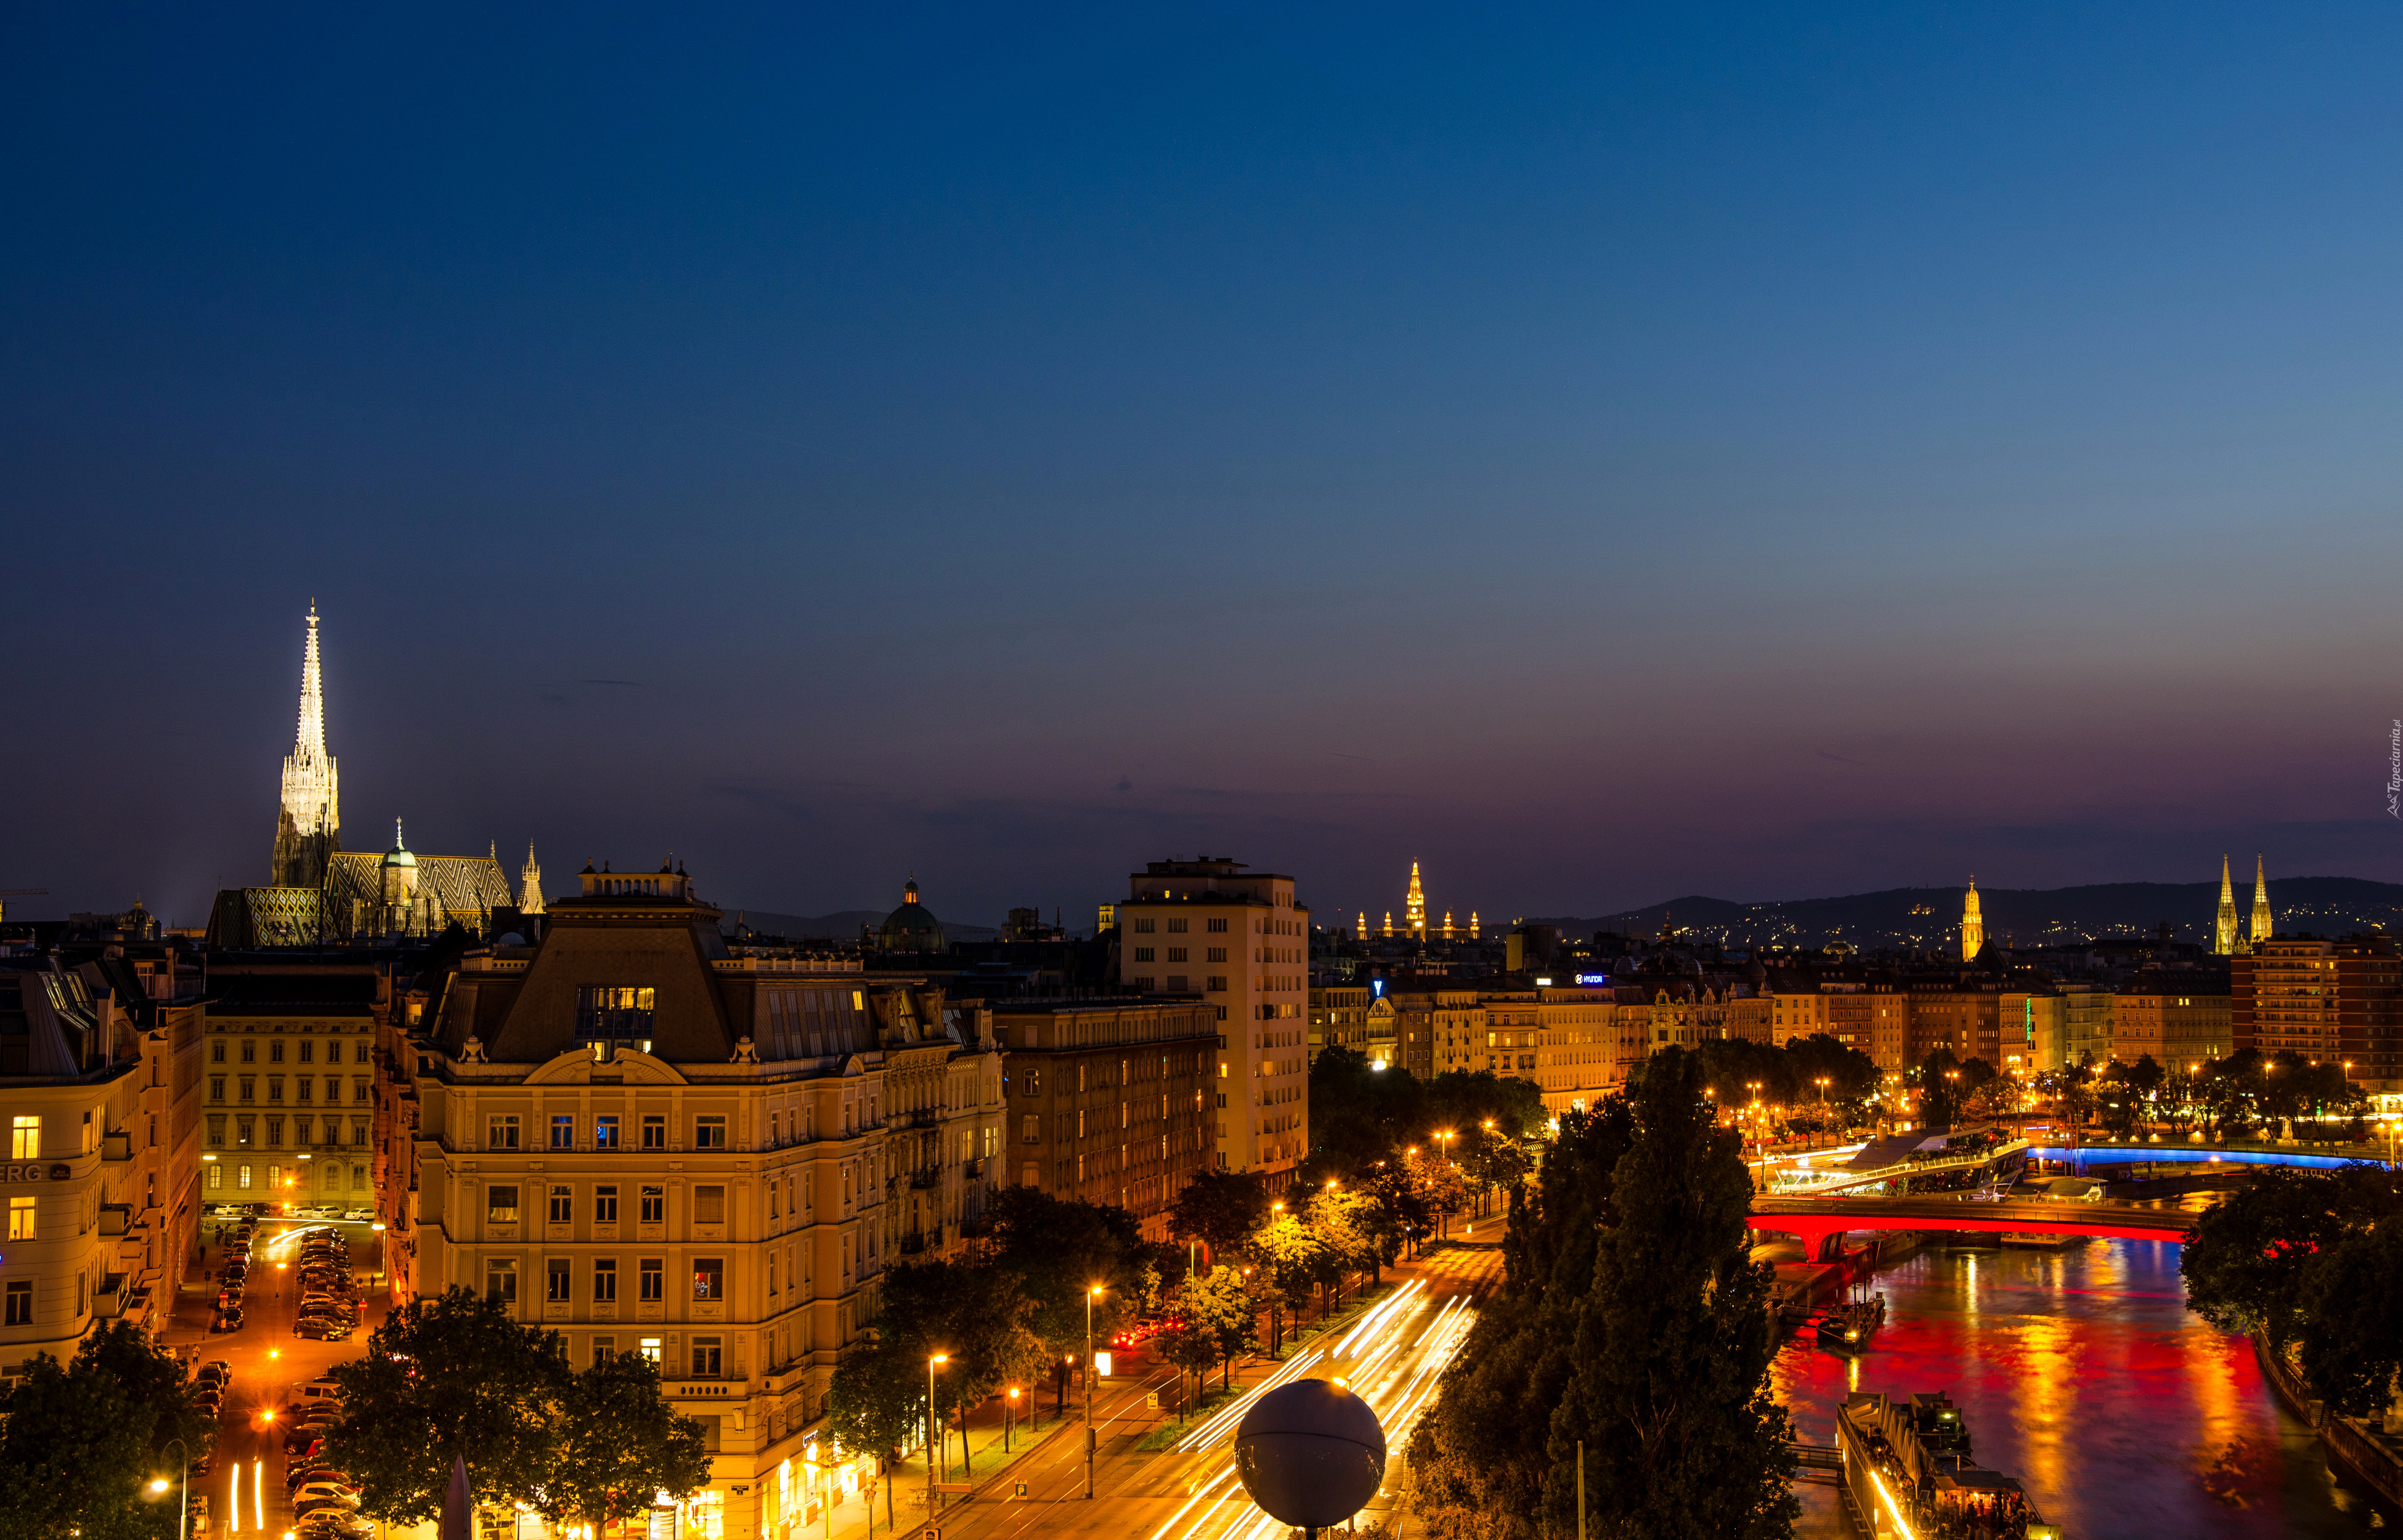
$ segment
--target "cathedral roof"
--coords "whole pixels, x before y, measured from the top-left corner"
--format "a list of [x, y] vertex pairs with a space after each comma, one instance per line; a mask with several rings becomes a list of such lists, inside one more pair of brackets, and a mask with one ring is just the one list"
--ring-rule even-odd
[[938, 952], [944, 949], [945, 939], [941, 923], [918, 901], [919, 891], [913, 878], [905, 887], [905, 901], [884, 918], [877, 933], [878, 949], [888, 951]]

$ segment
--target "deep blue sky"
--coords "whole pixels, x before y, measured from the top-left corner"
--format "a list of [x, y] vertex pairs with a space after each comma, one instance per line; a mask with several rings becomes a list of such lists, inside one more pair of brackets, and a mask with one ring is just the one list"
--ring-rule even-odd
[[674, 848], [723, 902], [804, 912], [889, 902], [912, 868], [950, 919], [1111, 897], [1141, 859], [1205, 849], [1296, 873], [1323, 911], [1396, 909], [1408, 861], [1424, 860], [1438, 909], [1589, 913], [1688, 892], [1774, 898], [1966, 878], [2006, 886], [2210, 876], [2223, 849], [2285, 871], [2403, 877], [2384, 795], [2403, 555], [2403, 13], [2391, 7], [1937, 7], [1492, 11], [828, 7], [696, 11], [15, 7], [1, 20], [0, 621], [10, 681], [0, 884], [53, 890], [19, 913], [129, 901], [196, 922], [215, 883], [263, 881], [308, 600], [322, 606], [347, 843], [381, 849], [398, 812], [422, 851], [540, 850], [556, 880], [593, 854], [638, 865]]

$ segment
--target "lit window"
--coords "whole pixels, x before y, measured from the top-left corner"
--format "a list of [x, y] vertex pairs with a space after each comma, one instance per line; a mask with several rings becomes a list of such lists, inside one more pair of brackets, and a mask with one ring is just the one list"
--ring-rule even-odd
[[18, 1115], [12, 1118], [11, 1140], [11, 1159], [20, 1161], [39, 1159], [41, 1153], [41, 1117], [37, 1115]]
[[29, 1197], [13, 1197], [9, 1200], [7, 1237], [11, 1242], [36, 1240], [36, 1198]]

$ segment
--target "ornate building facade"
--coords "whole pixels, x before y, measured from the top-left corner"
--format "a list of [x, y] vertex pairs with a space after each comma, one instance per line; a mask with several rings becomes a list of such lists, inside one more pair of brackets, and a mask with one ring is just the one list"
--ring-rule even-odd
[[957, 1251], [993, 1187], [1004, 1113], [1000, 1055], [986, 1014], [956, 1006], [922, 977], [862, 973], [858, 958], [727, 946], [717, 909], [698, 899], [683, 871], [620, 874], [585, 869], [581, 892], [550, 899], [539, 942], [470, 950], [448, 977], [420, 981], [390, 1034], [382, 1203], [396, 1304], [460, 1283], [504, 1302], [517, 1319], [561, 1331], [576, 1362], [638, 1352], [660, 1365], [670, 1403], [705, 1423], [711, 1482], [687, 1507], [694, 1533], [775, 1536], [822, 1523], [823, 1480], [840, 1470], [820, 1422], [837, 1357], [874, 1319], [883, 1270], [898, 1261]]

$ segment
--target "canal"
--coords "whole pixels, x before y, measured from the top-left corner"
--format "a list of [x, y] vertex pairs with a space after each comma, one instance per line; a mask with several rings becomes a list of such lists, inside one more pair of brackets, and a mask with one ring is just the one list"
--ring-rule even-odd
[[[1851, 1361], [1799, 1339], [1781, 1353], [1772, 1379], [1803, 1443], [1833, 1444], [1833, 1415], [1850, 1390], [1949, 1393], [1972, 1428], [1977, 1463], [2020, 1478], [2036, 1506], [2072, 1540], [2146, 1536], [2350, 1537], [2389, 1525], [2367, 1497], [2333, 1477], [2311, 1430], [2281, 1408], [2244, 1339], [2224, 1336], [2185, 1308], [2175, 1244], [2075, 1240], [2063, 1249], [1931, 1247], [1885, 1269], [1875, 1284], [1888, 1295], [1889, 1320], [1868, 1354]], [[1850, 1536], [1830, 1487], [1798, 1484], [1805, 1507], [1797, 1533], [1813, 1540]]]

